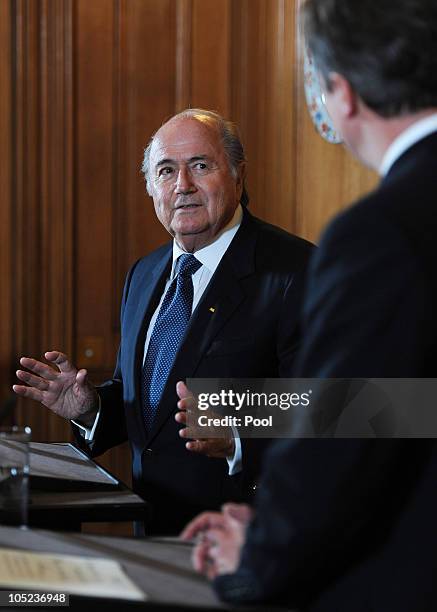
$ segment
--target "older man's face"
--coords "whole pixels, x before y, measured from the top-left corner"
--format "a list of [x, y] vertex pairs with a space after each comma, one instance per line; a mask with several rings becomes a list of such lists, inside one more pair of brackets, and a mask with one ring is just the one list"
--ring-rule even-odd
[[150, 185], [156, 213], [160, 221], [183, 249], [192, 252], [210, 244], [231, 219], [240, 200], [244, 167], [240, 168], [237, 179], [232, 175], [220, 137], [215, 126], [192, 118], [179, 118], [166, 123], [155, 135], [150, 154]]

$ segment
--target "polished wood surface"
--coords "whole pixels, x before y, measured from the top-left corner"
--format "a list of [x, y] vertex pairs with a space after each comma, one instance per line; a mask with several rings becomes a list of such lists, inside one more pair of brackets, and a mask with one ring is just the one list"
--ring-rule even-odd
[[[124, 277], [131, 263], [169, 238], [157, 220], [139, 172], [143, 150], [150, 136], [168, 116], [188, 106], [210, 107], [238, 122], [248, 157], [248, 186], [254, 214], [315, 241], [329, 217], [374, 185], [377, 178], [354, 162], [342, 147], [326, 144], [315, 132], [305, 107], [296, 41], [296, 1], [287, 0], [4, 0], [0, 1], [0, 151], [1, 155], [0, 260], [1, 285], [0, 296], [0, 400], [7, 398], [20, 355], [41, 356], [46, 349], [61, 348], [80, 366], [88, 368], [95, 383], [111, 375], [119, 339], [118, 313]], [[32, 425], [35, 440], [64, 440], [70, 437], [68, 424], [32, 402], [19, 401], [17, 421]], [[108, 452], [102, 463], [117, 475], [129, 483], [129, 456], [126, 446]]]

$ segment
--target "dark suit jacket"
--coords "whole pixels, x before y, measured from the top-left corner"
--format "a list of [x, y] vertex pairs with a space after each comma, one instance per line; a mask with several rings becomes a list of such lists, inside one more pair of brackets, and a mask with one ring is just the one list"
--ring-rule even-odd
[[[421, 612], [437, 610], [437, 454], [434, 440], [327, 440], [284, 441], [270, 450], [258, 497], [258, 518], [250, 528], [238, 573], [216, 579], [215, 587], [223, 599], [240, 602], [285, 600], [288, 604], [317, 612]], [[437, 325], [437, 251], [435, 244], [437, 233], [437, 134], [423, 139], [400, 157], [376, 191], [336, 218], [326, 231], [311, 266], [304, 309], [304, 342], [295, 370], [296, 376], [337, 378], [352, 377], [436, 377]]]
[[171, 268], [172, 244], [166, 245], [136, 263], [128, 274], [124, 290], [121, 317], [121, 343], [113, 380], [99, 388], [102, 410], [91, 454], [96, 455], [128, 438], [132, 449], [134, 489], [152, 503], [153, 519], [147, 526], [147, 532], [178, 532], [199, 511], [216, 508], [229, 499], [246, 500], [258, 475], [260, 459], [260, 444], [242, 441], [243, 472], [229, 478], [227, 461], [194, 454], [186, 450], [178, 431], [180, 427], [174, 420], [177, 400], [175, 389], [176, 382], [190, 377], [231, 378], [278, 377], [290, 374], [299, 338], [299, 322], [305, 271], [313, 246], [307, 242], [253, 217], [245, 209], [242, 224], [223, 258], [193, 315], [166, 385], [150, 435], [146, 436], [143, 424], [139, 388], [145, 336], [152, 315], [157, 306]]

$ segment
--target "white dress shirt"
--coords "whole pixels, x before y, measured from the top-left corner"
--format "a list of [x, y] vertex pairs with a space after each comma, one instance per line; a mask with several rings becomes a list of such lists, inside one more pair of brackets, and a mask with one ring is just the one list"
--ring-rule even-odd
[[[193, 313], [219, 264], [241, 224], [242, 216], [242, 209], [240, 204], [236, 210], [232, 219], [222, 231], [214, 242], [193, 253], [197, 259], [203, 265], [192, 275], [193, 289], [193, 302], [192, 311]], [[167, 280], [164, 290], [157, 308], [152, 316], [147, 333], [145, 343], [143, 359], [143, 364], [145, 359], [152, 332], [163, 300], [169, 286], [177, 274], [178, 263], [177, 261], [178, 257], [186, 252], [173, 240], [173, 261], [170, 276]]]
[[[226, 251], [231, 243], [241, 224], [243, 214], [241, 204], [236, 210], [231, 220], [220, 233], [214, 242], [193, 253], [202, 266], [192, 275], [193, 287], [193, 302], [192, 311], [193, 313]], [[170, 284], [178, 272], [178, 257], [186, 252], [173, 240], [173, 261], [170, 276], [167, 281], [159, 303], [150, 321], [146, 336], [143, 357], [144, 362], [152, 333], [165, 294]], [[235, 451], [232, 459], [228, 459], [229, 475], [234, 475], [242, 470], [242, 455], [241, 442], [236, 429], [232, 427], [235, 441]], [[87, 441], [92, 441], [99, 420], [100, 412], [100, 407], [92, 428], [87, 428], [75, 421], [71, 421], [80, 428], [82, 434]]]
[[405, 130], [390, 144], [383, 157], [380, 167], [379, 172], [382, 177], [386, 176], [393, 165], [401, 156], [405, 152], [415, 144], [429, 135], [437, 131], [437, 113], [435, 113], [419, 120]]

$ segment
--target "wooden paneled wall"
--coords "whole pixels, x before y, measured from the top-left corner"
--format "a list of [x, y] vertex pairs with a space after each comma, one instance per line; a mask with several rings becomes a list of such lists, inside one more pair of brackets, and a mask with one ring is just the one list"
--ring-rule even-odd
[[0, 166], [0, 405], [4, 402], [10, 393], [9, 387], [11, 379], [12, 361], [12, 333], [14, 325], [12, 289], [12, 258], [10, 234], [12, 225], [12, 183], [11, 179], [12, 167], [12, 136], [11, 65], [10, 3], [0, 2], [0, 155], [1, 159]]
[[[188, 105], [215, 109], [239, 123], [248, 158], [248, 184], [252, 210], [263, 218], [315, 241], [328, 217], [374, 184], [376, 177], [360, 168], [340, 146], [328, 145], [315, 133], [305, 107], [296, 46], [296, 3], [292, 0], [0, 0], [0, 177], [0, 276], [0, 399], [7, 397], [20, 354], [41, 356], [46, 349], [59, 348], [67, 352], [78, 366], [87, 367], [96, 383], [111, 375], [119, 338], [118, 312], [124, 276], [132, 262], [168, 239], [155, 217], [152, 202], [145, 192], [140, 170], [142, 151], [149, 138], [165, 119]], [[69, 435], [69, 426], [40, 406], [21, 401], [15, 418], [32, 426], [35, 439], [66, 439]], [[130, 465], [125, 448], [111, 452], [105, 460], [109, 467], [127, 479]]]

